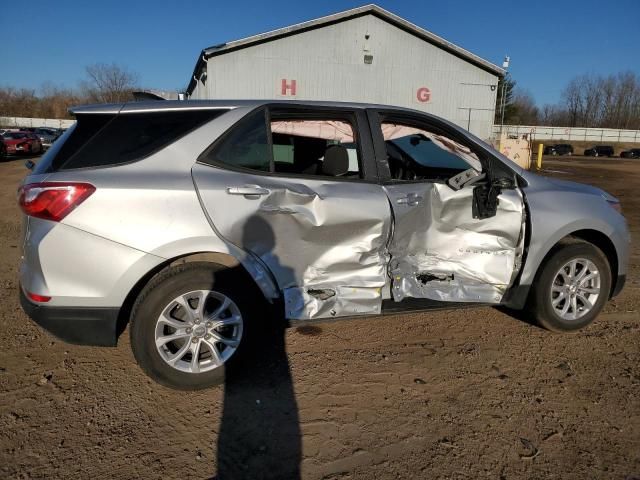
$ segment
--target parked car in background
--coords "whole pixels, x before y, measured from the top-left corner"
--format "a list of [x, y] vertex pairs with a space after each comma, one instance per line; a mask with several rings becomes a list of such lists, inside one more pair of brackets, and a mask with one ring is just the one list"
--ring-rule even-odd
[[389, 313], [474, 303], [500, 305], [528, 311], [541, 325], [556, 331], [573, 331], [592, 323], [607, 301], [621, 291], [626, 277], [630, 238], [618, 199], [596, 187], [548, 178], [526, 171], [462, 128], [436, 116], [404, 108], [352, 103], [218, 100], [97, 105], [72, 109], [77, 121], [42, 158], [20, 187], [19, 204], [29, 221], [25, 223], [19, 292], [23, 309], [41, 325], [68, 342], [113, 346], [128, 321], [132, 348], [139, 365], [152, 379], [174, 388], [197, 389], [222, 382], [226, 365], [248, 351], [273, 318], [304, 321]]
[[625, 158], [640, 158], [640, 148], [636, 148], [621, 152], [620, 157]]
[[602, 145], [598, 145], [588, 149], [584, 151], [584, 156], [591, 156], [598, 157], [602, 156], [607, 157], [614, 157], [614, 149], [612, 146]]
[[38, 127], [36, 128], [21, 129], [24, 131], [28, 131], [36, 135], [40, 140], [44, 150], [48, 149], [55, 140], [61, 135], [61, 131], [59, 129], [46, 127]]
[[30, 132], [18, 131], [9, 131], [2, 135], [4, 143], [6, 147], [7, 155], [18, 154], [40, 154], [43, 150], [42, 143], [38, 136]]
[[546, 155], [573, 155], [573, 149], [572, 145], [568, 144], [558, 144], [546, 146], [543, 153]]

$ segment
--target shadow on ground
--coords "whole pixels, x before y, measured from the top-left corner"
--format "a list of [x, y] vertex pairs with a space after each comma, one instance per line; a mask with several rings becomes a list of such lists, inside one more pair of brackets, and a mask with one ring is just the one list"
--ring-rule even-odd
[[[285, 330], [287, 326], [282, 305], [257, 305], [250, 299], [251, 322], [242, 357], [228, 364], [225, 373], [224, 398], [223, 410], [217, 444], [217, 480], [274, 478], [295, 480], [300, 477], [301, 445], [301, 434], [297, 404], [285, 344]], [[255, 215], [249, 218], [244, 227], [243, 243], [251, 244], [256, 255], [272, 253], [275, 242], [274, 234], [269, 224]], [[278, 271], [289, 279], [293, 279], [293, 271], [280, 265]], [[275, 259], [271, 254], [272, 267]]]

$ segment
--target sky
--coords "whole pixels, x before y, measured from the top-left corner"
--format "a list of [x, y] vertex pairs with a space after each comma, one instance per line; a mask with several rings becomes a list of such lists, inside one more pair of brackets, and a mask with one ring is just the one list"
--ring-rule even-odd
[[[362, 5], [364, 1], [328, 0], [320, 2], [285, 0], [216, 1], [194, 0], [82, 0], [31, 0], [23, 2], [0, 0], [0, 85], [38, 89], [46, 83], [64, 87], [75, 87], [85, 76], [85, 66], [96, 63], [117, 63], [138, 74], [140, 86], [175, 91], [185, 88], [199, 54], [206, 47], [282, 27]], [[518, 86], [531, 94], [539, 105], [558, 102], [564, 87], [572, 77], [585, 73], [607, 74], [630, 70], [640, 75], [640, 0], [542, 0], [530, 2], [515, 0], [454, 0], [390, 1], [378, 0], [378, 5], [500, 66], [505, 55], [511, 57], [510, 72]]]

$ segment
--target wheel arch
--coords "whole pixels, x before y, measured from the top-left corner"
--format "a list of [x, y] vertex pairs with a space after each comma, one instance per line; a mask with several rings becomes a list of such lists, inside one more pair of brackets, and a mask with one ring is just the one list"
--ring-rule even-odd
[[572, 231], [557, 239], [545, 252], [532, 275], [530, 284], [517, 284], [512, 287], [504, 301], [504, 304], [511, 308], [519, 309], [523, 308], [528, 298], [531, 287], [538, 277], [542, 269], [552, 255], [563, 245], [579, 240], [592, 244], [601, 250], [607, 258], [611, 275], [611, 287], [608, 298], [612, 297], [618, 283], [619, 269], [619, 260], [617, 251], [615, 245], [608, 235], [599, 230], [587, 228]]
[[599, 248], [604, 253], [608, 260], [611, 276], [611, 289], [609, 293], [609, 298], [611, 298], [617, 282], [619, 273], [619, 263], [618, 254], [615, 246], [611, 239], [605, 234], [597, 230], [587, 229], [575, 231], [567, 237], [574, 238], [585, 241]]
[[174, 266], [194, 262], [203, 262], [228, 268], [238, 268], [245, 274], [248, 281], [255, 285], [257, 291], [262, 293], [267, 301], [272, 301], [273, 297], [272, 291], [261, 283], [256, 281], [247, 268], [247, 261], [242, 262], [234, 256], [228, 253], [203, 251], [203, 252], [186, 253], [166, 260], [160, 263], [150, 270], [137, 281], [129, 291], [119, 310], [116, 327], [116, 340], [123, 333], [129, 323], [132, 309], [136, 300], [142, 291], [149, 282], [163, 271]]

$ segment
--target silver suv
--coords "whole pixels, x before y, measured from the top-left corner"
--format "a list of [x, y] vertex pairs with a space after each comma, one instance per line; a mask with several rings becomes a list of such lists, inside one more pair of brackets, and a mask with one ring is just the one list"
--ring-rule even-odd
[[96, 345], [114, 345], [128, 322], [134, 356], [147, 374], [164, 385], [190, 390], [220, 383], [226, 362], [236, 362], [254, 334], [271, 320], [270, 311], [293, 322], [478, 303], [523, 309], [552, 331], [572, 331], [588, 325], [624, 284], [630, 239], [618, 200], [598, 188], [541, 177], [525, 171], [467, 132], [442, 119], [414, 110], [375, 105], [320, 102], [253, 101], [170, 101], [72, 108], [78, 122], [55, 143], [20, 187], [19, 202], [25, 214], [22, 264], [20, 269], [21, 299], [24, 310], [39, 324], [67, 342]]

